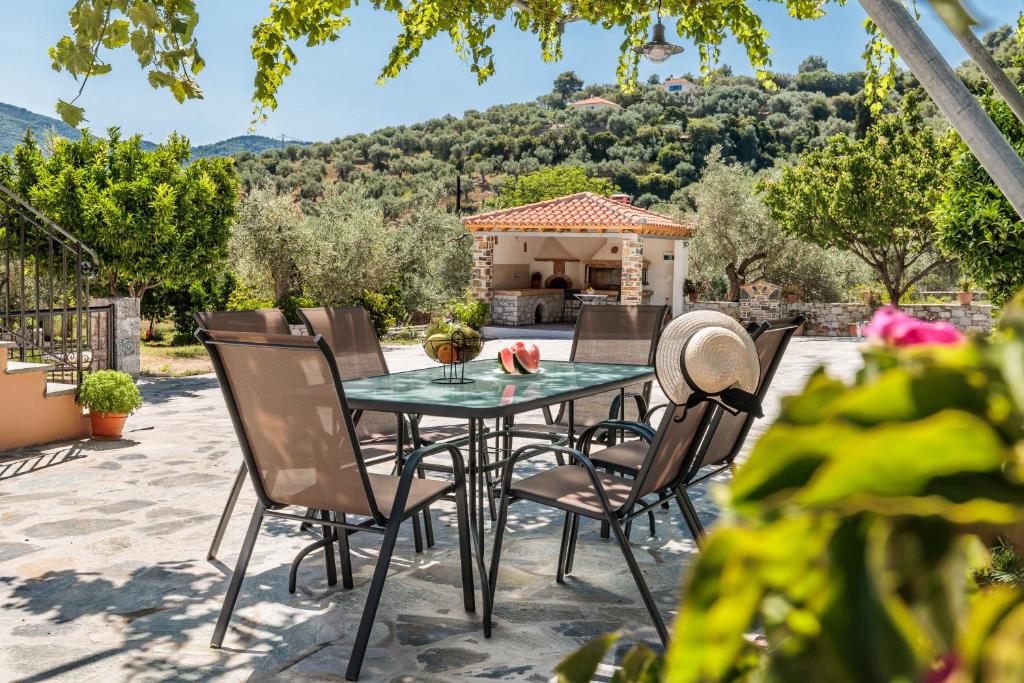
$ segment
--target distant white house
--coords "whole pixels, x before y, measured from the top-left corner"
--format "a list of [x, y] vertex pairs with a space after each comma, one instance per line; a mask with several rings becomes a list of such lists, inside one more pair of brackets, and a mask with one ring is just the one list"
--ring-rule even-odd
[[570, 103], [570, 106], [574, 108], [585, 109], [603, 109], [612, 108], [617, 109], [622, 108], [618, 104], [609, 100], [596, 96]]
[[671, 76], [662, 83], [666, 92], [670, 93], [683, 94], [687, 93], [696, 88], [696, 84], [684, 77], [671, 77]]

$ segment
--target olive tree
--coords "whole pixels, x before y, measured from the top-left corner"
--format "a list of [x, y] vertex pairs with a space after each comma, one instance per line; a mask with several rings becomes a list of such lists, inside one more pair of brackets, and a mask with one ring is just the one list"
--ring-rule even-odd
[[782, 253], [786, 238], [771, 217], [766, 207], [754, 191], [756, 181], [753, 173], [745, 167], [723, 161], [720, 146], [715, 146], [706, 159], [704, 171], [700, 179], [690, 190], [697, 212], [698, 228], [690, 243], [690, 252], [695, 274], [706, 281], [724, 275], [729, 283], [727, 298], [734, 301], [739, 300], [741, 285], [758, 279], [763, 273]]
[[234, 265], [243, 280], [250, 284], [270, 284], [275, 302], [295, 293], [301, 282], [299, 264], [304, 262], [310, 249], [310, 242], [302, 214], [291, 195], [280, 195], [267, 188], [261, 187], [254, 189], [240, 201], [237, 221], [232, 234], [231, 247]]

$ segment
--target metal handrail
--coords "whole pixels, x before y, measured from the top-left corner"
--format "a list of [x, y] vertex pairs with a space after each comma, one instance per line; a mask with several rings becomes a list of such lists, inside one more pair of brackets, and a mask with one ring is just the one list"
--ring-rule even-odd
[[[90, 305], [90, 282], [97, 276], [99, 262], [97, 253], [40, 212], [9, 188], [0, 185], [0, 322], [0, 337], [16, 343], [7, 353], [12, 357], [24, 361], [30, 357], [50, 364], [49, 376], [79, 385], [85, 371], [93, 368], [93, 309]], [[108, 346], [106, 358], [112, 359], [112, 317], [109, 313], [106, 328]]]

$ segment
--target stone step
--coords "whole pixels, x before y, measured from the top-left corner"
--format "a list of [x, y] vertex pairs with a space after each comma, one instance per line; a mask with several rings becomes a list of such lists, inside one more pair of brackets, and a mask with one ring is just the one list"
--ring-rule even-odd
[[68, 384], [52, 382], [47, 382], [46, 389], [46, 397], [54, 397], [70, 395], [75, 395], [77, 392], [77, 386], [73, 384]]
[[42, 363], [37, 363], [14, 361], [7, 361], [6, 374], [16, 374], [36, 372], [46, 372], [52, 367], [50, 364]]
[[16, 346], [15, 342], [11, 341], [7, 341], [0, 339], [0, 349], [14, 348]]

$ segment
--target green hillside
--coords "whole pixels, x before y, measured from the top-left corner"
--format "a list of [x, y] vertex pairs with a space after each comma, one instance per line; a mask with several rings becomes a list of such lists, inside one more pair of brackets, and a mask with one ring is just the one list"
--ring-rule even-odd
[[79, 132], [58, 119], [34, 113], [26, 109], [12, 105], [0, 103], [0, 153], [10, 153], [21, 140], [27, 127], [31, 127], [38, 136], [42, 136], [45, 132], [52, 131], [61, 136], [71, 138], [79, 137]]
[[[302, 147], [295, 146], [236, 156], [244, 186], [268, 185], [311, 202], [324, 196], [335, 181], [360, 184], [369, 195], [380, 200], [386, 214], [398, 215], [419, 198], [442, 197], [453, 203], [456, 175], [463, 176], [463, 208], [475, 210], [493, 197], [505, 179], [547, 167], [565, 164], [584, 167], [589, 175], [607, 178], [643, 206], [669, 200], [699, 178], [709, 151], [719, 144], [725, 157], [758, 170], [773, 166], [776, 161], [821, 145], [834, 134], [860, 135], [870, 121], [863, 99], [863, 73], [833, 73], [821, 57], [806, 59], [798, 74], [776, 74], [777, 90], [768, 90], [751, 77], [733, 76], [726, 68], [705, 84], [700, 81], [688, 93], [670, 93], [658, 82], [647, 83], [628, 95], [613, 85], [584, 85], [572, 74], [558, 78], [554, 90], [532, 102], [502, 105], [404, 126], [394, 126]], [[594, 95], [614, 101], [620, 106], [601, 109], [574, 108], [571, 103]], [[896, 86], [900, 93], [910, 86], [905, 77]]]
[[285, 143], [278, 139], [257, 135], [244, 135], [230, 138], [217, 142], [205, 145], [201, 145], [193, 147], [193, 158], [217, 156], [230, 156], [247, 152], [257, 154], [267, 150], [281, 148], [287, 145], [307, 146], [310, 142], [290, 141]]
[[[24, 136], [25, 129], [31, 127], [39, 139], [49, 132], [53, 132], [62, 137], [78, 139], [80, 132], [55, 118], [35, 113], [23, 108], [8, 104], [0, 103], [0, 154], [11, 152]], [[282, 148], [282, 140], [258, 135], [242, 135], [210, 144], [194, 146], [193, 151], [193, 158], [217, 156], [230, 156], [243, 153], [260, 153], [269, 149]], [[142, 146], [148, 150], [156, 147], [154, 143], [146, 141]], [[311, 143], [290, 141], [286, 144], [303, 146]]]

